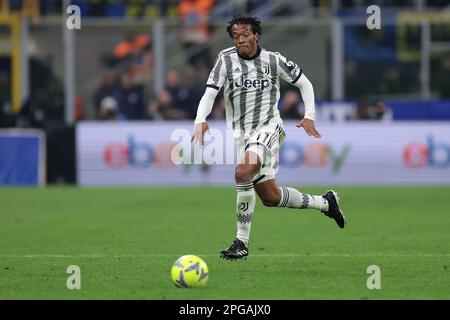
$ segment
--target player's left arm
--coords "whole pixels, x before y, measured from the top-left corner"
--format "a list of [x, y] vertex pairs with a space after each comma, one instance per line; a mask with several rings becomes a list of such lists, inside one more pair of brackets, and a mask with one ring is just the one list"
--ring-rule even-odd
[[311, 135], [317, 138], [321, 137], [320, 133], [316, 130], [314, 120], [315, 122], [315, 105], [314, 90], [312, 85], [308, 78], [304, 74], [301, 68], [294, 62], [287, 59], [282, 55], [280, 54], [278, 59], [279, 67], [278, 75], [284, 80], [292, 84], [300, 89], [301, 94], [305, 107], [305, 114], [304, 119], [300, 120], [296, 127], [303, 127], [306, 133], [311, 136]]
[[306, 133], [311, 136], [311, 135], [317, 138], [321, 138], [321, 134], [316, 130], [315, 125], [315, 101], [313, 85], [306, 76], [302, 73], [298, 79], [292, 84], [299, 88], [305, 107], [305, 112], [304, 119], [300, 120], [296, 127], [303, 127]]

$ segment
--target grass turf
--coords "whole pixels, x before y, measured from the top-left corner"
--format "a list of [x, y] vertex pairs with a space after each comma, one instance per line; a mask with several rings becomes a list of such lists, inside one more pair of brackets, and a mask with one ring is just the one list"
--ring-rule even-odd
[[[339, 230], [335, 223], [316, 211], [272, 208], [264, 208], [258, 200], [253, 221], [249, 260], [231, 262], [218, 259], [218, 251], [230, 244], [235, 234], [235, 191], [231, 188], [92, 188], [0, 189], [0, 299], [274, 299], [450, 299], [450, 187], [336, 187], [349, 223], [344, 230]], [[175, 259], [184, 254], [200, 255], [209, 265], [210, 277], [206, 288], [178, 289], [170, 281], [170, 269]], [[381, 290], [369, 290], [366, 285], [368, 265], [378, 265], [381, 269]], [[81, 290], [67, 290], [68, 265], [78, 265], [81, 270]], [[323, 188], [301, 187], [304, 192], [323, 194]]]

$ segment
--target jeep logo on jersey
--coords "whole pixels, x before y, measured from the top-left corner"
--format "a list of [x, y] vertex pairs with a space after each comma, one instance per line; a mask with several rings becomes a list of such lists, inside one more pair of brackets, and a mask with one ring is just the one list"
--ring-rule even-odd
[[270, 83], [269, 80], [265, 79], [251, 79], [245, 78], [244, 76], [240, 76], [237, 81], [234, 82], [235, 86], [239, 88], [242, 87], [247, 89], [254, 88], [262, 91], [266, 88], [268, 88]]

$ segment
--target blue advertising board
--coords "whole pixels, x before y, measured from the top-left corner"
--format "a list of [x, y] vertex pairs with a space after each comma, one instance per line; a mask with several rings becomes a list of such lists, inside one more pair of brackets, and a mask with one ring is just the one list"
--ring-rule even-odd
[[44, 135], [41, 131], [35, 130], [0, 130], [0, 185], [7, 186], [35, 186], [45, 184], [45, 142]]

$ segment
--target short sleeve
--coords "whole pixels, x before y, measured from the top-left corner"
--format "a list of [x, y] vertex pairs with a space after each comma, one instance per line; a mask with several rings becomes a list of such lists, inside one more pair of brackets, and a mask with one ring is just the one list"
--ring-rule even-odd
[[225, 66], [223, 62], [223, 55], [219, 54], [214, 66], [209, 75], [206, 86], [214, 88], [218, 90], [222, 87], [225, 81], [226, 77], [226, 70]]
[[279, 76], [286, 81], [291, 83], [295, 83], [300, 77], [302, 73], [301, 69], [295, 62], [287, 60], [284, 56], [280, 55], [279, 54], [278, 60], [278, 64], [279, 68], [277, 68], [279, 71]]

